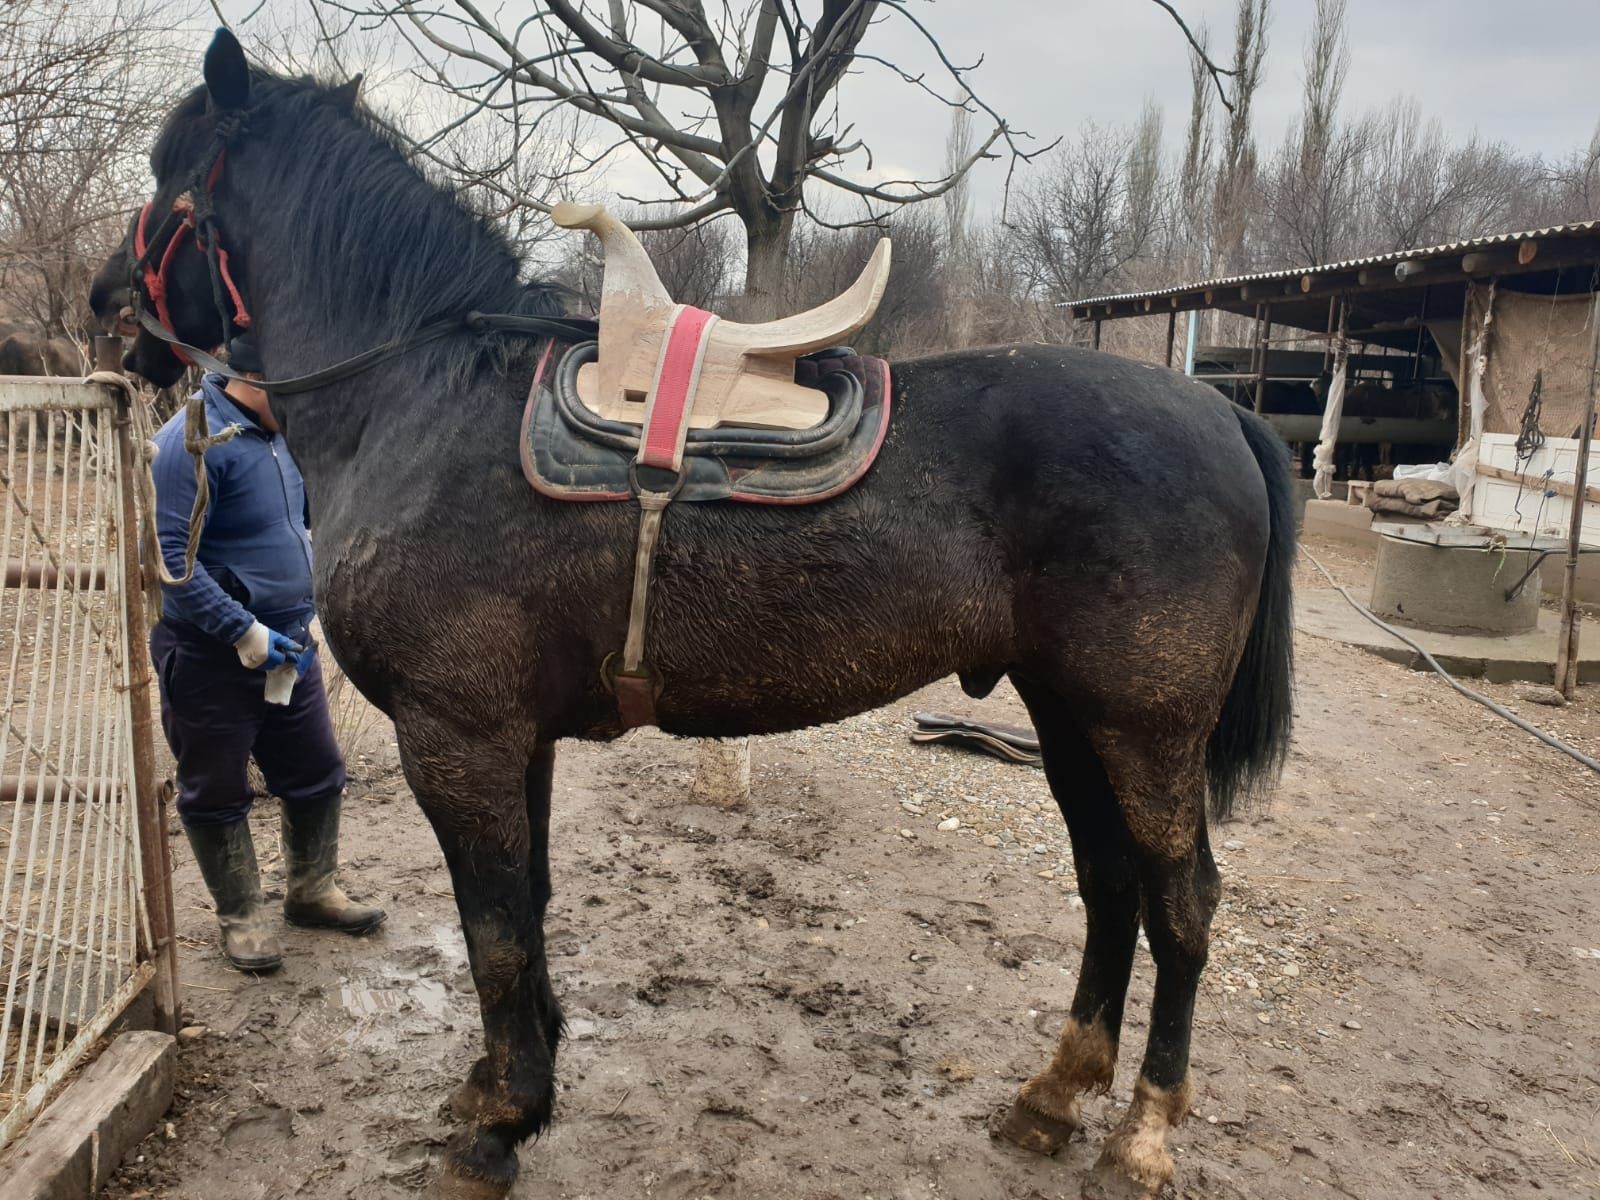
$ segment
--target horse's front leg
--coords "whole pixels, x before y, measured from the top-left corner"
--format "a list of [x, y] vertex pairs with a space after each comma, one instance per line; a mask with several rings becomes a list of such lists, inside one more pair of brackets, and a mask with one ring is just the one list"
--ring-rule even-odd
[[544, 862], [548, 820], [531, 821], [531, 790], [541, 790], [547, 812], [551, 755], [531, 737], [476, 735], [430, 717], [402, 716], [396, 723], [406, 778], [436, 833], [450, 871], [482, 1014], [486, 1053], [473, 1070], [464, 1090], [471, 1102], [458, 1108], [468, 1118], [448, 1143], [446, 1171], [436, 1182], [432, 1193], [441, 1200], [498, 1200], [509, 1191], [517, 1171], [516, 1146], [548, 1125], [553, 1111], [555, 1039], [561, 1024], [548, 977], [542, 922], [548, 894], [548, 870]]

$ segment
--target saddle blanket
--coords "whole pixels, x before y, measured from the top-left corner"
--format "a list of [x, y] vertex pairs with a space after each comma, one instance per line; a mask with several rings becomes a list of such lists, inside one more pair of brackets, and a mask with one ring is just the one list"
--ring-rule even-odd
[[[686, 431], [672, 497], [676, 501], [726, 500], [791, 506], [818, 502], [842, 493], [859, 480], [877, 456], [888, 427], [891, 404], [891, 382], [888, 362], [838, 347], [797, 360], [795, 382], [822, 390], [829, 398], [828, 415], [815, 427], [800, 430], [717, 427]], [[523, 471], [530, 484], [542, 495], [568, 501], [626, 501], [637, 495], [641, 440], [649, 434], [641, 425], [604, 419], [581, 402], [577, 387], [577, 371], [598, 356], [597, 342], [566, 345], [552, 342], [542, 351], [524, 413], [519, 447]]]

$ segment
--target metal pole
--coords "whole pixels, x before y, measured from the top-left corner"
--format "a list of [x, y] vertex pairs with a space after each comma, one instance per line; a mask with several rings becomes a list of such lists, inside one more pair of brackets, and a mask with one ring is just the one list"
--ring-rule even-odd
[[1165, 365], [1170, 369], [1173, 364], [1175, 337], [1176, 310], [1172, 310], [1169, 315], [1166, 338], [1166, 346]]
[[1576, 688], [1579, 650], [1580, 614], [1575, 600], [1591, 443], [1594, 433], [1597, 381], [1600, 377], [1600, 291], [1596, 291], [1591, 306], [1591, 359], [1584, 416], [1580, 431], [1568, 542], [1568, 553], [1563, 580], [1560, 635], [1555, 675], [1556, 686], [1569, 700]]
[[[153, 718], [150, 700], [151, 675], [139, 550], [136, 472], [141, 469], [134, 441], [129, 395], [117, 389], [118, 414], [116, 424], [120, 471], [119, 529], [123, 594], [130, 645], [125, 648], [128, 666], [133, 762], [133, 788], [141, 853], [144, 896], [153, 945], [142, 948], [141, 956], [154, 964], [154, 1023], [157, 1030], [176, 1035], [178, 1022], [176, 948], [171, 890], [171, 876], [164, 816], [164, 795], [156, 777]], [[112, 336], [95, 338], [95, 362], [98, 371], [120, 372], [121, 340]]]
[[1195, 365], [1199, 319], [1199, 309], [1189, 311], [1187, 322], [1185, 364], [1184, 371], [1186, 375], [1193, 376], [1195, 372]]
[[1262, 319], [1259, 335], [1260, 356], [1254, 394], [1254, 413], [1261, 414], [1264, 410], [1264, 399], [1272, 322], [1270, 305], [1262, 305]]

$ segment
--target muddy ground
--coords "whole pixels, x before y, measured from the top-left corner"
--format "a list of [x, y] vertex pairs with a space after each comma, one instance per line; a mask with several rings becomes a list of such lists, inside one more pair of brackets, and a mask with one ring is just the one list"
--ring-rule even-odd
[[[1141, 952], [1113, 1097], [1087, 1105], [1088, 1136], [1051, 1161], [990, 1141], [985, 1122], [1047, 1058], [1074, 983], [1084, 928], [1063, 832], [1038, 770], [905, 742], [911, 712], [931, 706], [1018, 720], [1022, 709], [1008, 689], [975, 704], [948, 681], [887, 709], [827, 729], [757, 740], [754, 798], [747, 811], [723, 812], [690, 801], [692, 745], [646, 735], [614, 747], [564, 745], [556, 777], [551, 966], [569, 1018], [556, 1126], [523, 1154], [517, 1197], [1037, 1200], [1080, 1196], [1102, 1136], [1127, 1101], [1144, 1037], [1152, 967]], [[1582, 769], [1427, 678], [1337, 645], [1301, 638], [1298, 735], [1272, 809], [1216, 832], [1227, 887], [1199, 1005], [1194, 1054], [1195, 1116], [1172, 1137], [1184, 1197], [1576, 1197], [1600, 1193], [1600, 789]], [[442, 858], [398, 771], [386, 727], [373, 727], [349, 797], [345, 858], [352, 889], [389, 907], [387, 929], [366, 941], [291, 931], [284, 971], [252, 981], [220, 964], [209, 906], [186, 848], [177, 846], [184, 1009], [206, 1032], [183, 1055], [176, 1110], [111, 1186], [110, 1196], [245, 1200], [414, 1197], [449, 1130], [440, 1105], [481, 1048], [476, 1009]], [[1593, 689], [1572, 709], [1518, 708], [1596, 752], [1600, 709]], [[275, 843], [276, 812], [259, 806], [258, 846]], [[1363, 564], [1333, 552], [1334, 565], [1354, 580]], [[272, 855], [269, 886], [281, 895], [281, 864]]]

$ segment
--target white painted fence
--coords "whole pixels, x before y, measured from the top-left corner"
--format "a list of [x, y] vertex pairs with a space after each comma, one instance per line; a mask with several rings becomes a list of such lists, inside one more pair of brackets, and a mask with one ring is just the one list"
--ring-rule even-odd
[[0, 1147], [23, 1129], [51, 1093], [141, 991], [155, 981], [157, 1024], [171, 1027], [174, 1016], [170, 890], [158, 791], [153, 777], [148, 656], [139, 582], [135, 471], [144, 469], [127, 419], [138, 398], [114, 381], [0, 378], [0, 549], [4, 588], [0, 592], [0, 957]]

